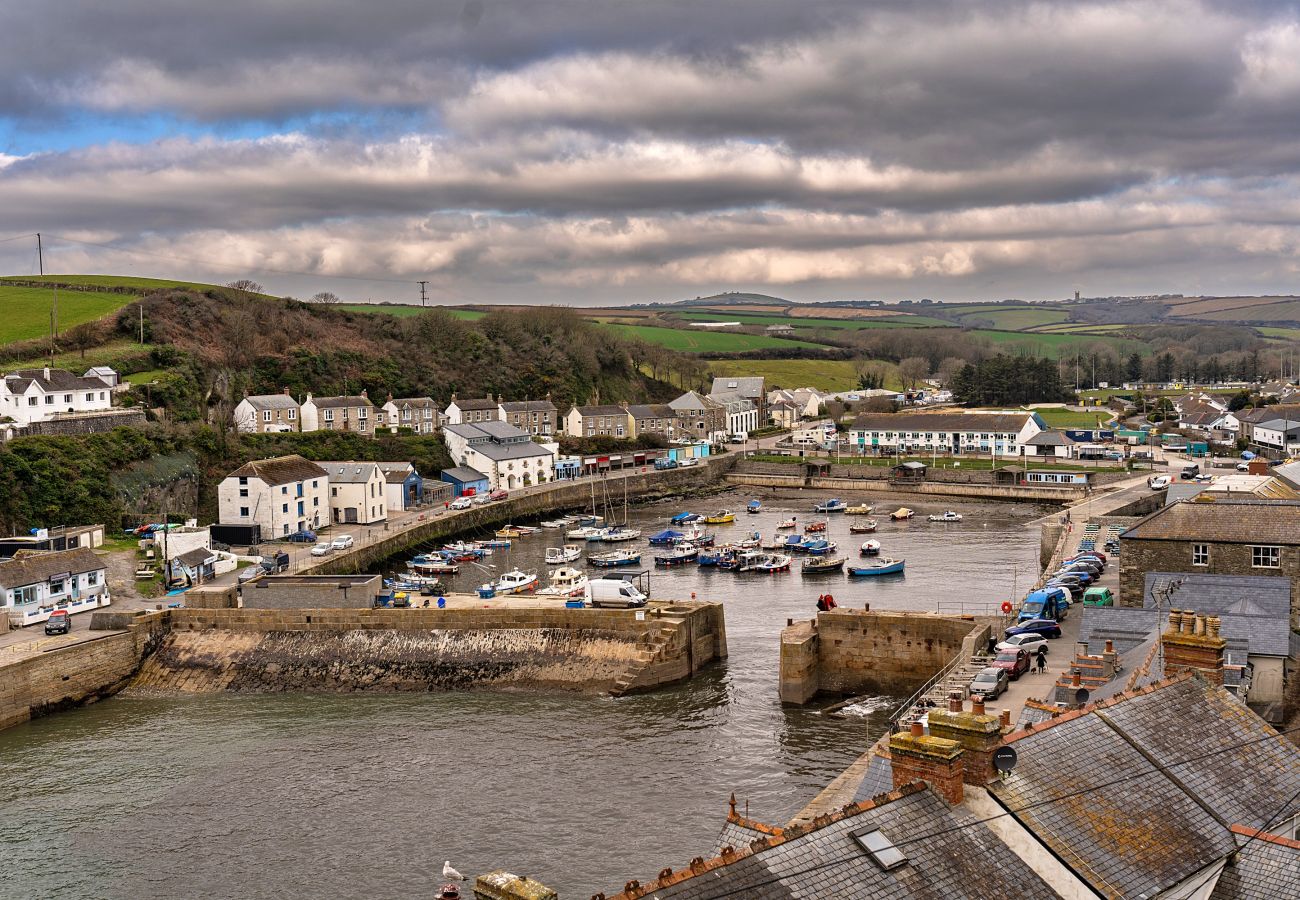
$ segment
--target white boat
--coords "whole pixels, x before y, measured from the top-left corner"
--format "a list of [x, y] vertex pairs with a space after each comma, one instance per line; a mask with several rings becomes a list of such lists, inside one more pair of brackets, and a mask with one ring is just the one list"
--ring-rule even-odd
[[792, 559], [789, 555], [777, 553], [768, 555], [756, 565], [751, 570], [763, 573], [771, 573], [787, 571], [790, 569]]
[[797, 527], [797, 522], [795, 518], [791, 518], [781, 522], [777, 525], [777, 529], [793, 529]]
[[557, 519], [555, 520], [546, 520], [539, 523], [543, 528], [550, 529], [562, 528], [568, 525], [570, 523], [565, 519]]
[[604, 529], [596, 526], [588, 525], [583, 525], [568, 530], [565, 535], [567, 539], [592, 540], [595, 534], [595, 541], [600, 539], [599, 535], [603, 533]]
[[875, 539], [869, 539], [862, 544], [860, 548], [861, 555], [866, 556], [875, 556], [879, 554], [882, 547], [881, 542]]
[[640, 530], [629, 528], [622, 526], [616, 526], [606, 529], [601, 539], [605, 542], [610, 543], [624, 542], [634, 540], [640, 537], [642, 533]]
[[536, 574], [525, 573], [520, 570], [512, 570], [502, 574], [493, 587], [497, 595], [506, 595], [527, 592], [536, 590], [538, 586], [538, 578]]
[[547, 547], [545, 554], [545, 562], [549, 565], [557, 565], [573, 561], [579, 558], [582, 554], [582, 549], [576, 545], [567, 544], [562, 547]]
[[549, 585], [537, 592], [539, 596], [553, 596], [570, 597], [583, 595], [588, 583], [588, 578], [584, 572], [567, 566], [563, 566], [551, 572]]
[[409, 570], [400, 576], [400, 580], [407, 583], [423, 586], [436, 586], [440, 584], [440, 580], [437, 576], [420, 574], [413, 570]]
[[927, 517], [928, 521], [933, 522], [961, 522], [963, 518], [961, 514], [951, 510], [948, 510], [941, 514], [932, 514]]

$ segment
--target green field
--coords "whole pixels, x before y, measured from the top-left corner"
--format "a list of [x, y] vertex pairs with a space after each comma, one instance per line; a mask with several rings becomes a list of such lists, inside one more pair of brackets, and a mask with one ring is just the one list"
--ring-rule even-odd
[[1105, 334], [1139, 328], [1144, 326], [1131, 324], [1107, 324], [1103, 325], [1082, 323], [1062, 323], [1062, 324], [1046, 326], [1036, 329], [1034, 333], [1055, 333], [1094, 334]]
[[868, 319], [802, 318], [772, 314], [742, 314], [730, 315], [708, 312], [674, 313], [674, 317], [693, 322], [739, 322], [745, 325], [765, 325], [777, 324], [788, 325], [796, 329], [831, 329], [854, 330], [882, 328], [931, 327], [952, 327], [952, 323], [920, 316], [893, 316]]
[[1150, 346], [1141, 341], [1102, 335], [1023, 333], [989, 330], [971, 330], [970, 334], [985, 338], [1008, 354], [1025, 353], [1053, 359], [1073, 356], [1075, 352], [1086, 353], [1089, 347], [1103, 343], [1122, 358], [1135, 352], [1147, 356], [1151, 351]]
[[402, 318], [413, 317], [430, 310], [440, 308], [454, 318], [465, 320], [477, 320], [487, 314], [483, 311], [441, 307], [436, 306], [426, 307], [407, 305], [385, 304], [338, 304], [332, 308], [353, 312], [383, 314]]
[[162, 375], [167, 374], [166, 370], [153, 369], [129, 374], [123, 377], [123, 380], [136, 385], [142, 385], [151, 383], [157, 380]]
[[1268, 326], [1261, 326], [1254, 329], [1261, 334], [1267, 337], [1279, 338], [1285, 340], [1300, 340], [1300, 328], [1295, 328]]
[[[202, 291], [217, 289], [224, 289], [222, 285], [175, 280], [128, 276], [100, 275], [65, 275], [51, 274], [43, 276], [8, 276], [0, 280], [43, 281], [61, 284], [88, 285], [107, 287], [129, 287], [144, 292], [171, 288], [181, 288]], [[279, 299], [270, 294], [259, 294], [268, 299]]]
[[1064, 310], [1029, 307], [1007, 307], [993, 306], [988, 309], [963, 313], [960, 317], [963, 321], [969, 318], [991, 323], [991, 327], [1002, 330], [1019, 331], [1051, 325], [1061, 324], [1068, 321], [1068, 315]]
[[637, 326], [613, 324], [607, 324], [598, 326], [612, 330], [624, 337], [661, 345], [674, 350], [690, 352], [737, 352], [773, 348], [820, 348], [821, 345], [789, 339], [730, 332], [676, 329], [652, 326]]
[[[789, 389], [812, 387], [825, 391], [835, 392], [856, 389], [859, 385], [853, 362], [844, 360], [707, 360], [711, 374], [721, 377], [763, 376], [768, 389], [782, 388]], [[893, 373], [886, 379], [886, 386], [891, 389], [902, 389], [896, 375], [896, 365], [885, 363]]]
[[1083, 411], [1057, 408], [1033, 409], [1050, 428], [1098, 428], [1114, 418], [1114, 413], [1109, 410]]
[[[0, 284], [0, 309], [4, 313], [0, 320], [0, 345], [47, 336], [50, 330], [50, 314], [54, 293], [53, 289], [19, 287]], [[109, 294], [62, 290], [58, 294], [58, 328], [61, 333], [74, 326], [97, 320], [112, 313], [133, 300], [129, 295]]]

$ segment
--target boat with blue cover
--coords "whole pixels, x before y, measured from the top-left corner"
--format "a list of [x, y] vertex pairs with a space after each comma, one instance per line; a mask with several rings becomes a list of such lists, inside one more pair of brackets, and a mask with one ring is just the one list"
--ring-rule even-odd
[[761, 510], [761, 501], [754, 499], [747, 504], [746, 510], [748, 514], [758, 514]]
[[820, 513], [828, 513], [843, 512], [848, 508], [848, 504], [844, 501], [837, 498], [833, 498], [818, 504], [814, 507], [814, 511]]
[[666, 529], [650, 536], [648, 540], [651, 545], [669, 545], [673, 543], [677, 540], [686, 536], [684, 533], [673, 529]]
[[851, 577], [866, 577], [899, 574], [904, 573], [905, 560], [881, 557], [869, 564], [861, 566], [850, 566], [847, 571]]
[[683, 565], [696, 560], [699, 554], [697, 548], [689, 544], [676, 546], [665, 554], [655, 556], [656, 564], [662, 566], [672, 566]]
[[676, 525], [685, 524], [697, 521], [702, 517], [698, 514], [692, 513], [688, 511], [684, 511], [670, 518], [670, 524]]
[[640, 551], [630, 550], [617, 550], [590, 555], [588, 561], [590, 565], [603, 568], [635, 565], [640, 563], [641, 557]]

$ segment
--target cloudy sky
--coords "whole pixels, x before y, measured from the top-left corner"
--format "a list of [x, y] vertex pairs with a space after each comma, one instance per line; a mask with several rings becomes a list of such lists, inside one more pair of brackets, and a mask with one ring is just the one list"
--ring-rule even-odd
[[[48, 270], [258, 280], [277, 292], [305, 295], [325, 288], [354, 299], [412, 299], [425, 278], [436, 302], [617, 302], [674, 299], [721, 290], [758, 290], [797, 299], [1063, 297], [1078, 288], [1086, 294], [1296, 292], [1300, 245], [1300, 20], [1294, 5], [1257, 2], [1020, 2], [781, 0], [239, 0], [159, 6], [154, 0], [63, 0], [34, 15], [26, 3], [0, 3], [0, 239], [42, 231]], [[0, 242], [0, 270], [34, 272], [33, 240]]]

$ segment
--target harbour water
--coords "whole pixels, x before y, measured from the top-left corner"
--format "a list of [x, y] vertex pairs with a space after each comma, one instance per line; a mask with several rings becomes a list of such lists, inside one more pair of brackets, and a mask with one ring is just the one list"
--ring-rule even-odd
[[[756, 819], [786, 821], [880, 733], [894, 697], [866, 698], [860, 717], [847, 719], [779, 705], [776, 694], [778, 634], [788, 617], [810, 617], [817, 594], [832, 591], [841, 605], [950, 610], [963, 603], [997, 604], [1034, 578], [1038, 531], [1023, 524], [1046, 510], [1029, 505], [961, 504], [962, 524], [937, 525], [923, 521], [942, 504], [918, 504], [911, 523], [885, 521], [897, 502], [879, 500], [883, 552], [908, 558], [906, 576], [859, 583], [835, 575], [805, 578], [796, 571], [764, 578], [684, 567], [653, 574], [655, 597], [697, 596], [725, 602], [730, 660], [681, 687], [619, 699], [491, 693], [336, 696], [224, 696], [189, 699], [117, 698], [0, 733], [0, 883], [15, 896], [135, 898], [238, 896], [253, 898], [418, 897], [434, 894], [445, 858], [467, 874], [502, 866], [545, 882], [569, 899], [619, 889], [629, 878], [648, 879], [665, 865], [680, 866], [712, 848], [732, 791]], [[722, 539], [756, 529], [767, 535], [782, 518], [813, 519], [814, 494], [765, 494], [762, 515], [744, 515], [745, 495], [733, 492], [699, 501], [633, 507], [629, 522], [649, 535], [684, 507], [703, 513], [724, 506], [737, 511], [737, 524], [713, 528]], [[465, 591], [510, 566], [544, 574], [543, 548], [563, 542], [558, 532], [543, 531], [490, 558], [491, 570], [464, 569], [450, 587]], [[835, 515], [828, 534], [853, 559], [864, 536], [848, 535], [849, 516]]]

